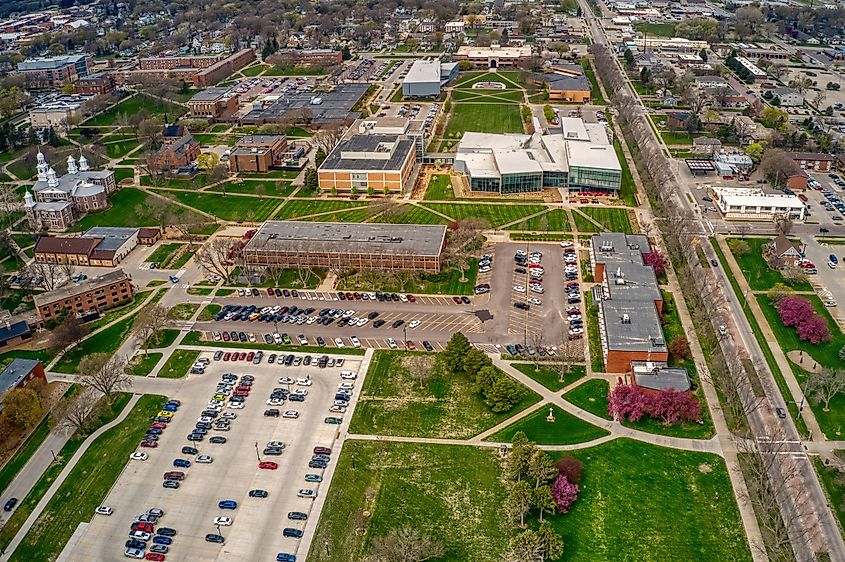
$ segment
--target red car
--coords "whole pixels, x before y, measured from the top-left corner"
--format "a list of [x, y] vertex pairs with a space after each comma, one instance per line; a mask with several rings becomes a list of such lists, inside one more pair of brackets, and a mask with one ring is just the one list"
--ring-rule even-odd
[[229, 361], [231, 356], [231, 353], [229, 352], [225, 352], [223, 356], [223, 361]]
[[346, 292], [345, 295], [346, 299], [349, 300], [353, 300], [354, 297], [352, 292]]
[[251, 362], [254, 359], [255, 353], [251, 351], [247, 354], [246, 359], [246, 360]]
[[274, 296], [274, 292], [273, 288], [268, 288], [267, 291], [268, 296]]
[[222, 334], [222, 337], [223, 341], [230, 341], [230, 338], [229, 333], [224, 331]]
[[147, 560], [161, 562], [165, 560], [165, 555], [160, 553], [150, 552], [146, 554], [145, 559]]
[[260, 469], [267, 469], [274, 470], [278, 468], [278, 464], [274, 462], [268, 461], [263, 461], [258, 464]]
[[332, 451], [331, 449], [327, 447], [317, 446], [313, 449], [313, 454], [318, 454], [331, 455]]
[[582, 204], [590, 203], [589, 202], [589, 200], [585, 198], [582, 198], [578, 201]]
[[233, 396], [248, 397], [250, 391], [246, 390], [236, 390], [233, 392]]
[[416, 300], [415, 296], [410, 294], [406, 296], [409, 302], [414, 303]]
[[181, 471], [171, 471], [164, 473], [163, 478], [166, 480], [175, 480], [182, 481], [185, 477], [185, 473]]
[[152, 429], [166, 429], [167, 425], [163, 423], [159, 422], [155, 422], [149, 427]]
[[154, 441], [147, 441], [145, 440], [140, 443], [141, 448], [142, 447], [149, 448], [155, 448], [158, 446], [158, 442]]
[[361, 300], [361, 294], [357, 292], [353, 293], [354, 300]]
[[457, 304], [462, 304], [460, 297], [455, 296], [451, 298], [453, 299], [453, 301]]
[[140, 530], [149, 533], [153, 533], [153, 524], [149, 522], [134, 522], [131, 527], [131, 531], [136, 531]]

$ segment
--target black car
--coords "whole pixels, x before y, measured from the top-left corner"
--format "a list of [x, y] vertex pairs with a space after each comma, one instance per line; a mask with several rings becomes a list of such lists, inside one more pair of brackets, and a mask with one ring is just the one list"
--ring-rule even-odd
[[327, 463], [323, 461], [311, 460], [308, 465], [310, 469], [311, 468], [323, 469], [327, 468]]
[[198, 450], [196, 448], [188, 446], [184, 446], [181, 450], [182, 455], [183, 454], [190, 455], [196, 455], [198, 454]]
[[471, 301], [469, 297], [465, 296], [460, 296], [461, 300], [463, 303], [464, 304], [471, 304]]
[[156, 530], [157, 535], [172, 537], [176, 535], [177, 531], [174, 529], [166, 527], [162, 527]]
[[268, 409], [264, 411], [264, 416], [267, 417], [279, 417], [280, 413], [279, 409], [274, 408], [272, 409]]
[[305, 396], [298, 394], [292, 394], [288, 396], [288, 399], [293, 402], [304, 402], [305, 400]]
[[514, 272], [518, 274], [526, 274], [527, 272], [527, 270], [521, 267], [518, 267], [514, 269]]
[[285, 528], [283, 531], [283, 536], [286, 537], [299, 538], [303, 536], [303, 531], [299, 529], [291, 528]]
[[135, 539], [130, 539], [125, 542], [125, 547], [134, 549], [145, 550], [147, 545], [146, 546], [146, 542]]
[[260, 293], [258, 289], [253, 287], [251, 291], [253, 296], [260, 296]]
[[268, 493], [266, 490], [260, 489], [249, 490], [249, 497], [263, 498], [267, 498], [268, 497]]
[[266, 447], [262, 452], [263, 454], [277, 456], [282, 454], [282, 449], [279, 447]]
[[17, 498], [13, 497], [8, 500], [4, 505], [3, 510], [6, 512], [10, 512], [15, 506], [18, 502]]
[[828, 228], [824, 227], [820, 227], [819, 230], [820, 233], [828, 233], [830, 232]]
[[399, 319], [395, 321], [391, 325], [393, 329], [400, 327], [403, 323], [404, 325], [404, 321], [403, 319]]
[[379, 313], [376, 311], [371, 311], [367, 316], [368, 319], [372, 320], [379, 316]]
[[423, 343], [422, 344], [425, 349], [430, 352], [433, 351], [433, 347], [430, 343], [429, 341], [425, 340], [421, 342]]
[[346, 298], [345, 294], [341, 292], [342, 293], [338, 293], [337, 296], [339, 300], [344, 301], [346, 300]]
[[269, 334], [265, 334], [264, 337], [265, 341], [267, 344], [271, 344], [273, 343], [273, 339], [271, 335]]
[[282, 292], [284, 297], [290, 297], [290, 291], [286, 289], [285, 288]]
[[512, 304], [515, 308], [523, 310], [528, 310], [530, 309], [530, 305], [524, 302], [516, 302]]
[[282, 296], [282, 292], [279, 288], [275, 288], [274, 291], [275, 296], [278, 297]]
[[299, 512], [293, 511], [295, 512], [289, 512], [287, 516], [289, 520], [303, 520], [301, 521], [307, 520], [307, 514], [303, 512]]
[[317, 342], [319, 346], [325, 346], [325, 341], [322, 337], [318, 336], [317, 338]]
[[223, 544], [225, 540], [223, 536], [218, 534], [210, 533], [205, 536], [205, 541], [207, 542]]
[[216, 444], [224, 444], [228, 441], [225, 437], [219, 436], [214, 436], [209, 439], [210, 444], [211, 443]]

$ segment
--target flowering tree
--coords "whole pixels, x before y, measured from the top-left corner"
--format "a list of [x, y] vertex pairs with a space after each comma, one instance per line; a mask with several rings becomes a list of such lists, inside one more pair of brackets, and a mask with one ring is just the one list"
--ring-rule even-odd
[[552, 494], [556, 504], [560, 513], [567, 513], [577, 499], [579, 488], [577, 484], [569, 482], [565, 475], [560, 474], [555, 480], [552, 486]]
[[789, 296], [780, 299], [777, 305], [778, 313], [781, 320], [785, 326], [797, 326], [809, 319], [816, 313], [811, 303], [806, 298], [795, 296]]
[[627, 419], [631, 421], [638, 421], [642, 416], [646, 414], [645, 401], [645, 397], [639, 388], [631, 385], [624, 385], [620, 384], [613, 388], [608, 397], [608, 414], [612, 416], [614, 420], [622, 420]]
[[657, 275], [665, 273], [667, 266], [667, 259], [663, 254], [655, 250], [645, 254], [642, 257], [644, 265], [651, 266]]
[[608, 396], [608, 413], [617, 420], [623, 420], [638, 421], [643, 415], [663, 421], [667, 425], [683, 422], [696, 421], [701, 418], [700, 403], [689, 391], [679, 391], [672, 389], [666, 389], [656, 393], [647, 391], [635, 385], [624, 385], [620, 384], [615, 387]]
[[813, 344], [830, 341], [831, 337], [826, 320], [822, 316], [815, 315], [804, 321], [798, 326], [797, 331], [799, 338], [803, 341], [807, 341]]
[[583, 468], [583, 463], [570, 455], [567, 455], [558, 460], [555, 464], [560, 474], [566, 477], [569, 482], [576, 484], [580, 482], [581, 475]]

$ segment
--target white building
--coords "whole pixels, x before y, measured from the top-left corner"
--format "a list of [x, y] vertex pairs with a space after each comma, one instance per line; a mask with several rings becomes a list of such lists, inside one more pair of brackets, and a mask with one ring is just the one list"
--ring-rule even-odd
[[62, 128], [66, 127], [69, 119], [76, 117], [81, 117], [81, 108], [87, 97], [72, 95], [66, 95], [55, 98], [49, 99], [35, 106], [29, 111], [29, 115], [32, 126], [38, 128]]
[[745, 57], [735, 57], [735, 60], [747, 70], [751, 75], [755, 81], [765, 80], [767, 76], [766, 72], [764, 71], [751, 61]]
[[780, 87], [773, 90], [773, 94], [779, 98], [781, 107], [801, 107], [804, 103], [804, 98], [802, 94], [795, 89], [784, 87]]
[[458, 73], [458, 63], [443, 63], [438, 60], [417, 60], [412, 65], [403, 81], [402, 86], [403, 97], [437, 97], [440, 93], [441, 87], [456, 77]]
[[805, 217], [806, 206], [797, 196], [780, 193], [767, 193], [758, 188], [741, 188], [715, 187], [711, 190], [713, 200], [720, 211], [726, 218], [749, 219], [773, 219], [780, 216], [787, 216], [802, 221]]
[[633, 40], [636, 47], [641, 50], [658, 50], [670, 52], [686, 52], [688, 53], [699, 52], [703, 49], [709, 49], [709, 45], [706, 41], [694, 40], [678, 37], [668, 38], [649, 35], [644, 37], [638, 37]]

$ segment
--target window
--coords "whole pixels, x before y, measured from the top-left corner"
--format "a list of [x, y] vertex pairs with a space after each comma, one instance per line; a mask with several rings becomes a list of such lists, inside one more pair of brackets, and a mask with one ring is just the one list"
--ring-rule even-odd
[[470, 183], [470, 187], [471, 191], [475, 191], [499, 193], [501, 183], [499, 178], [478, 178], [472, 177]]

